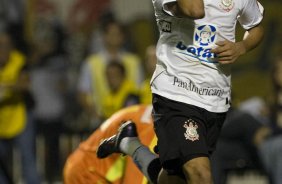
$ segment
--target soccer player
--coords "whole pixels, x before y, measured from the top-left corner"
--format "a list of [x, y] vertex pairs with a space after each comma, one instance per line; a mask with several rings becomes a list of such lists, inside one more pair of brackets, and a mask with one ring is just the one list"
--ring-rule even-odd
[[[152, 105], [134, 105], [136, 106], [131, 106], [117, 112], [102, 124], [86, 141], [82, 142], [79, 146], [69, 157], [66, 162], [64, 169], [64, 183], [67, 184], [117, 184], [142, 184], [147, 182], [147, 180], [144, 176], [138, 169], [129, 157], [124, 157], [118, 154], [108, 155], [114, 152], [122, 152], [113, 143], [116, 138], [112, 136], [116, 133], [120, 125], [127, 120], [132, 120], [124, 124], [121, 130], [122, 137], [120, 135], [118, 140], [123, 140], [126, 149], [128, 154], [133, 155], [133, 160], [136, 157], [141, 158], [138, 154], [142, 155], [142, 162], [139, 162], [145, 174], [149, 178], [157, 178], [157, 175], [161, 168], [157, 155], [153, 154], [148, 148], [152, 149], [156, 144], [156, 138], [153, 129], [153, 122], [151, 116]], [[97, 153], [97, 149], [102, 139], [112, 137], [107, 141], [107, 144], [103, 144], [103, 147]], [[101, 158], [106, 158], [104, 159], [97, 159], [96, 153]], [[137, 131], [139, 135], [139, 139], [137, 136]], [[135, 124], [131, 123], [133, 120]], [[131, 140], [130, 144], [127, 143]]]
[[[160, 34], [157, 46], [157, 53], [158, 62], [151, 83], [151, 87], [153, 95], [153, 114], [155, 131], [158, 138], [158, 146], [160, 159], [163, 169], [160, 174], [159, 183], [175, 183], [173, 176], [178, 176], [184, 179], [188, 184], [209, 184], [213, 182], [209, 157], [215, 148], [216, 141], [228, 110], [230, 106], [231, 80], [230, 64], [234, 62], [242, 55], [256, 47], [261, 42], [263, 35], [263, 30], [260, 24], [263, 18], [263, 7], [255, 0], [159, 0], [152, 0], [154, 6], [156, 19]], [[235, 41], [235, 29], [237, 21], [247, 32], [241, 41]], [[204, 36], [207, 41], [203, 43]]]
[[[263, 31], [260, 23], [263, 18], [263, 7], [255, 0], [217, 0], [213, 1], [189, 0], [153, 0], [156, 18], [160, 33], [157, 49], [158, 62], [151, 83], [153, 95], [153, 113], [155, 129], [158, 140], [159, 156], [164, 169], [160, 175], [160, 182], [165, 181], [173, 183], [170, 176], [175, 175], [185, 178], [186, 183], [196, 184], [200, 183], [211, 184], [213, 181], [211, 173], [209, 156], [215, 148], [216, 141], [230, 104], [230, 88], [231, 84], [230, 63], [235, 62], [237, 58], [258, 45], [263, 37]], [[237, 20], [246, 31], [244, 39], [238, 42], [235, 41], [235, 29]], [[205, 37], [209, 41], [202, 44], [203, 32]]]
[[[153, 0], [156, 18], [160, 33], [157, 50], [158, 63], [150, 84], [153, 94], [153, 113], [155, 130], [158, 138], [158, 144], [160, 159], [164, 169], [160, 175], [160, 184], [164, 180], [172, 184], [171, 175], [177, 175], [185, 179], [187, 183], [195, 184], [202, 183], [209, 184], [213, 181], [211, 173], [209, 156], [215, 148], [216, 141], [230, 104], [230, 85], [231, 77], [229, 64], [235, 62], [238, 57], [257, 46], [263, 37], [263, 31], [260, 23], [263, 18], [263, 7], [255, 0], [217, 0], [213, 1], [189, 0]], [[246, 31], [244, 39], [238, 42], [235, 41], [235, 29], [237, 20]], [[203, 33], [205, 38], [209, 42], [202, 43]]]

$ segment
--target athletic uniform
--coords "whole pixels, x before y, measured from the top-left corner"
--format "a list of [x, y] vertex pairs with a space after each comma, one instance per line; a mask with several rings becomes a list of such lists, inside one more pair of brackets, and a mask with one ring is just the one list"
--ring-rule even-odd
[[160, 158], [163, 163], [169, 160], [173, 160], [183, 165], [189, 159], [203, 155], [208, 156], [214, 148], [215, 143], [224, 119], [225, 115], [230, 106], [230, 93], [231, 82], [230, 65], [222, 65], [217, 62], [215, 54], [209, 51], [214, 47], [216, 47], [215, 43], [226, 39], [235, 42], [235, 28], [238, 20], [244, 29], [248, 30], [254, 27], [260, 23], [263, 17], [263, 7], [255, 0], [204, 0], [205, 10], [205, 18], [194, 20], [186, 18], [179, 18], [174, 16], [167, 8], [167, 3], [176, 2], [176, 0], [152, 0], [155, 10], [155, 14], [160, 36], [157, 46], [157, 54], [158, 62], [153, 76], [151, 80], [151, 87], [153, 94], [153, 109], [156, 132], [159, 140], [158, 144], [160, 152]]
[[122, 156], [119, 154], [114, 154], [104, 159], [98, 159], [96, 155], [97, 148], [102, 140], [115, 134], [119, 126], [126, 120], [132, 120], [136, 125], [140, 140], [143, 144], [148, 146], [152, 149], [156, 143], [156, 137], [153, 130], [153, 125], [151, 115], [152, 105], [136, 105], [124, 109], [116, 113], [104, 123], [84, 142], [80, 144], [79, 148], [72, 153], [67, 160], [64, 169], [64, 183], [67, 184], [131, 184], [144, 184], [148, 182], [143, 175], [135, 165], [131, 158]]

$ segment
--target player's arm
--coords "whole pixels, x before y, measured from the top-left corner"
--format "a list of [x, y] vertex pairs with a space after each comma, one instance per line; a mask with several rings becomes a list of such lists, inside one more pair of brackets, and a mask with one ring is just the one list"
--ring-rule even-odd
[[204, 5], [203, 0], [178, 0], [174, 2], [170, 2], [166, 4], [167, 9], [175, 16], [180, 17], [186, 17], [190, 18], [195, 19], [203, 18], [205, 15], [204, 9]]
[[240, 56], [253, 49], [261, 42], [263, 38], [264, 32], [261, 22], [262, 22], [264, 13], [264, 9], [262, 5], [256, 0], [246, 0], [243, 5], [242, 10], [239, 16], [238, 15], [238, 20], [243, 28], [246, 30], [244, 37], [241, 41], [235, 43], [227, 40], [216, 43], [218, 47], [215, 48], [210, 51], [214, 53], [218, 56], [218, 61], [223, 64], [227, 64], [235, 62]]
[[253, 49], [259, 45], [263, 38], [264, 32], [262, 25], [257, 25], [259, 26], [254, 27], [247, 31], [245, 33], [243, 40], [235, 43], [227, 40], [216, 42], [217, 46], [219, 46], [215, 48], [210, 51], [216, 54], [217, 54], [218, 60], [219, 62], [223, 64], [227, 64], [235, 62], [240, 56]]

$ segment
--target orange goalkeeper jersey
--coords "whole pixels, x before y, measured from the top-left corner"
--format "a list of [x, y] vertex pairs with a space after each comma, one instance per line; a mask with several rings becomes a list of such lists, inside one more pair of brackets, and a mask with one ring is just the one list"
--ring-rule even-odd
[[140, 139], [143, 144], [148, 146], [151, 150], [155, 146], [157, 141], [153, 129], [153, 125], [151, 115], [152, 105], [136, 105], [125, 108], [117, 112], [107, 120], [85, 141], [81, 143], [77, 149], [70, 155], [66, 162], [64, 169], [64, 183], [67, 184], [146, 184], [147, 180], [135, 165], [130, 157], [125, 157], [120, 154], [114, 154], [104, 159], [98, 159], [96, 156], [96, 151], [98, 146], [102, 140], [116, 134], [118, 128], [122, 122], [129, 120], [135, 122]]

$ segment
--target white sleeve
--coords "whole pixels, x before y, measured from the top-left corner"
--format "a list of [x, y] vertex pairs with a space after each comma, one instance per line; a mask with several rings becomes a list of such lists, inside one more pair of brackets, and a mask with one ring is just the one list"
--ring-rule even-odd
[[162, 7], [165, 12], [171, 16], [174, 16], [171, 11], [170, 12], [167, 6], [167, 3], [176, 2], [178, 1], [176, 0], [162, 0]]
[[238, 20], [239, 22], [245, 30], [248, 30], [254, 27], [260, 23], [262, 21], [263, 17], [264, 8], [263, 7], [257, 0], [243, 0], [245, 1], [243, 6], [241, 14], [238, 16]]

